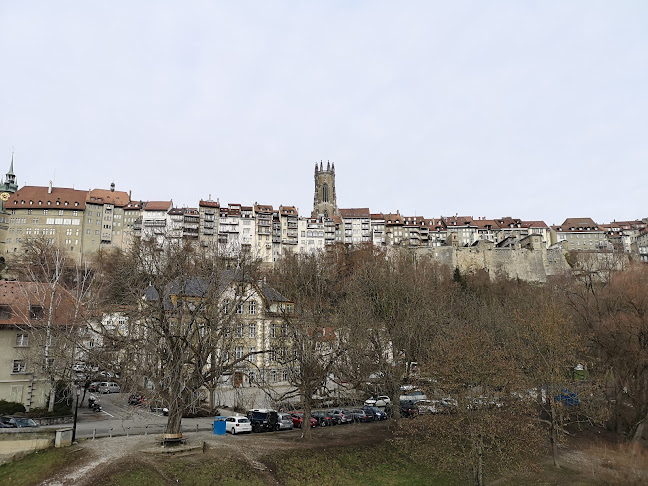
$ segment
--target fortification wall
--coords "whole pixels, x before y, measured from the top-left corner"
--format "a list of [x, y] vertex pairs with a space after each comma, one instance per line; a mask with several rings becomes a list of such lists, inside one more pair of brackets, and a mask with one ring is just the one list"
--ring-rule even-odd
[[477, 270], [485, 270], [492, 280], [499, 276], [533, 282], [546, 282], [549, 276], [569, 274], [570, 268], [561, 249], [549, 250], [545, 248], [535, 249], [519, 248], [449, 247], [426, 247], [422, 248], [409, 249], [418, 257], [428, 257], [441, 264], [457, 268], [463, 273], [473, 272]]

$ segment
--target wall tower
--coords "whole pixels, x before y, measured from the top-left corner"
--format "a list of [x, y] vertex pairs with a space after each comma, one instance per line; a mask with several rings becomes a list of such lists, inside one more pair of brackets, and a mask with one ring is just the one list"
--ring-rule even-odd
[[315, 164], [314, 178], [315, 182], [314, 203], [311, 217], [315, 218], [320, 216], [331, 217], [335, 215], [339, 217], [339, 213], [336, 200], [335, 181], [335, 169], [334, 165], [327, 161], [326, 169], [324, 169], [322, 160], [319, 165]]

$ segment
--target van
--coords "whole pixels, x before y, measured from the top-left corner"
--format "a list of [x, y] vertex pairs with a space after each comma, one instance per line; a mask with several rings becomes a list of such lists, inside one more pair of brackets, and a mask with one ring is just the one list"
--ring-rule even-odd
[[120, 393], [120, 387], [117, 383], [113, 382], [101, 382], [97, 387], [97, 391], [104, 394], [111, 393]]

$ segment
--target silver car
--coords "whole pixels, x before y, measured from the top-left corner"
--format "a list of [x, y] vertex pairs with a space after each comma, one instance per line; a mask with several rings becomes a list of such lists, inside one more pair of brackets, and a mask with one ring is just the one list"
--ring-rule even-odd
[[279, 430], [290, 429], [294, 428], [293, 420], [291, 415], [286, 413], [278, 413], [278, 418]]
[[104, 394], [113, 393], [120, 393], [120, 387], [117, 383], [113, 382], [100, 382], [100, 383], [97, 387], [97, 391], [100, 393]]

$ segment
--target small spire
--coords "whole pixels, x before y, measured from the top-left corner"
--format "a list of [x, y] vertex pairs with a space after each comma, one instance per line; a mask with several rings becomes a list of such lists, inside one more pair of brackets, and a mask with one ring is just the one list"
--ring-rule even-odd
[[315, 174], [319, 173], [318, 172], [318, 165], [319, 164], [315, 163]]
[[320, 171], [323, 171], [323, 164], [321, 160], [320, 163]]
[[12, 154], [11, 161], [9, 171], [7, 174], [8, 175], [14, 175], [14, 153], [12, 150]]
[[327, 171], [330, 171], [330, 161], [327, 161]]

